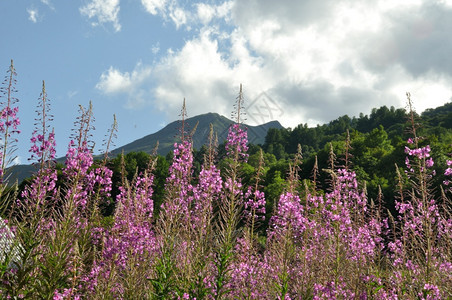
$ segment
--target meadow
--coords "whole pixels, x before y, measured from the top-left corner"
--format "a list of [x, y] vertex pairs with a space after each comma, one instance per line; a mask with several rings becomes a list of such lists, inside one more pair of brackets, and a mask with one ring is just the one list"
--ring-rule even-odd
[[[431, 147], [421, 143], [412, 108], [410, 118], [410, 138], [406, 141], [404, 174], [398, 173], [395, 204], [396, 215], [385, 208], [385, 200], [381, 194], [374, 200], [368, 198], [365, 184], [358, 181], [346, 154], [341, 164], [332, 149], [329, 155], [327, 169], [314, 168], [311, 178], [300, 178], [303, 157], [301, 150], [292, 158], [284, 189], [274, 206], [270, 219], [266, 220], [266, 196], [261, 187], [264, 165], [263, 153], [251, 180], [244, 185], [242, 167], [248, 158], [247, 130], [241, 123], [244, 104], [241, 87], [235, 102], [235, 124], [230, 127], [225, 147], [227, 165], [220, 170], [217, 159], [217, 142], [212, 129], [201, 169], [194, 173], [191, 135], [184, 130], [185, 104], [182, 109], [182, 123], [179, 142], [174, 145], [173, 156], [165, 186], [164, 202], [156, 209], [153, 196], [157, 156], [151, 156], [145, 170], [128, 179], [123, 166], [121, 185], [112, 217], [104, 217], [101, 207], [111, 196], [113, 171], [107, 167], [109, 146], [117, 131], [115, 121], [107, 134], [104, 159], [94, 160], [90, 133], [93, 129], [92, 107], [81, 107], [68, 148], [64, 167], [58, 170], [55, 165], [55, 139], [47, 95], [44, 84], [37, 108], [37, 125], [32, 135], [30, 153], [37, 169], [36, 175], [21, 189], [7, 181], [6, 171], [13, 158], [15, 143], [20, 134], [18, 101], [15, 97], [15, 70], [12, 63], [1, 88], [0, 147], [2, 215], [0, 253], [0, 294], [3, 299], [452, 299], [452, 241], [451, 190], [448, 178], [438, 186], [431, 186], [436, 175]], [[452, 177], [452, 160], [447, 160], [443, 176]], [[318, 180], [320, 171], [329, 175], [320, 189]], [[263, 222], [269, 223], [266, 231], [261, 230]]]

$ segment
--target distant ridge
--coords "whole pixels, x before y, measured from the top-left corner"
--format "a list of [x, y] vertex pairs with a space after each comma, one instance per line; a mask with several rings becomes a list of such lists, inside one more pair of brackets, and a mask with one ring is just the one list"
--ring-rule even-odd
[[[114, 155], [120, 154], [122, 152], [126, 153], [143, 151], [151, 154], [158, 140], [159, 143], [157, 153], [161, 155], [165, 155], [170, 151], [172, 151], [174, 143], [180, 141], [180, 134], [179, 130], [181, 125], [180, 119], [169, 124], [157, 132], [146, 136], [116, 149], [110, 152]], [[188, 117], [185, 121], [188, 134], [198, 123], [198, 125], [193, 136], [193, 148], [200, 149], [203, 145], [208, 143], [208, 139], [211, 123], [213, 126], [213, 130], [217, 133], [219, 144], [226, 140], [229, 128], [233, 121], [216, 113], [208, 113], [189, 118]], [[256, 144], [263, 144], [265, 139], [268, 129], [273, 128], [279, 129], [284, 127], [277, 121], [272, 121], [261, 125], [255, 126], [245, 125], [248, 129], [248, 137], [249, 143]]]
[[[125, 154], [132, 152], [138, 152], [142, 151], [148, 153], [152, 153], [158, 140], [159, 144], [157, 154], [164, 155], [173, 150], [174, 143], [180, 141], [180, 130], [181, 121], [174, 121], [155, 133], [146, 136], [111, 151], [110, 157], [116, 156], [124, 151]], [[234, 122], [225, 117], [215, 113], [207, 113], [186, 119], [186, 130], [189, 134], [194, 127], [199, 122], [193, 137], [193, 148], [200, 149], [203, 145], [208, 143], [208, 138], [210, 130], [210, 124], [212, 124], [214, 132], [218, 134], [218, 142], [221, 143], [226, 140], [229, 127]], [[258, 144], [263, 144], [267, 133], [268, 129], [273, 128], [279, 129], [284, 127], [277, 121], [273, 121], [257, 126], [245, 125], [248, 129], [248, 137], [249, 143]], [[11, 176], [8, 181], [12, 183], [16, 181], [21, 182], [36, 172], [36, 168], [32, 165], [17, 165], [10, 168]], [[64, 163], [66, 157], [60, 157], [56, 161]]]

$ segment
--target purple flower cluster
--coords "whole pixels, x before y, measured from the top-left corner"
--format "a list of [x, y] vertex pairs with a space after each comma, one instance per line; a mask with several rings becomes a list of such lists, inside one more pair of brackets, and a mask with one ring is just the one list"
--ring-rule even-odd
[[[151, 253], [154, 248], [153, 241], [154, 239], [154, 235], [151, 229], [151, 218], [144, 219], [138, 215], [139, 220], [135, 220], [135, 209], [130, 209], [122, 207], [122, 212], [116, 216], [114, 226], [104, 239], [103, 245], [103, 261], [99, 262], [103, 266], [111, 267], [110, 263], [114, 263], [115, 267], [123, 271], [129, 266], [129, 262], [133, 259], [145, 260], [146, 254]], [[121, 203], [120, 205], [125, 205]]]
[[[361, 278], [369, 275], [366, 266], [373, 263], [378, 254], [385, 250], [384, 237], [387, 227], [387, 220], [370, 214], [366, 195], [359, 189], [355, 173], [344, 169], [339, 169], [335, 178], [334, 190], [324, 195], [307, 195], [304, 202], [299, 196], [287, 192], [282, 194], [279, 200], [277, 209], [271, 220], [271, 226], [268, 233], [269, 238], [264, 260], [268, 262], [273, 273], [278, 275], [271, 280], [277, 282], [277, 298], [281, 299], [285, 297], [296, 298], [307, 292], [303, 287], [310, 282], [315, 282], [311, 290], [315, 299], [332, 299], [344, 297], [355, 297], [356, 290], [360, 290], [364, 287], [351, 288], [354, 284], [345, 270], [349, 268], [354, 268], [357, 282], [362, 282]], [[292, 286], [286, 291], [287, 285]], [[330, 270], [327, 276], [325, 270]]]
[[447, 160], [447, 164], [448, 168], [446, 170], [444, 175], [448, 176], [452, 175], [452, 168], [449, 167], [452, 166], [452, 160]]
[[420, 159], [429, 158], [430, 156], [431, 149], [429, 145], [427, 145], [427, 146], [415, 149], [411, 149], [407, 147], [405, 147], [405, 153], [406, 153], [410, 156], [415, 156]]
[[[411, 192], [409, 202], [402, 196], [400, 200], [396, 200], [396, 208], [399, 214], [397, 222], [393, 226], [398, 229], [395, 236], [388, 244], [389, 251], [388, 256], [392, 259], [393, 272], [389, 278], [397, 293], [402, 289], [412, 289], [416, 286], [423, 291], [415, 295], [421, 299], [442, 299], [444, 295], [432, 281], [432, 270], [441, 273], [446, 282], [452, 281], [452, 276], [446, 274], [451, 273], [445, 266], [451, 263], [442, 255], [440, 248], [443, 242], [452, 239], [450, 214], [442, 212], [437, 201], [432, 194], [427, 183], [430, 177], [425, 170], [433, 165], [433, 161], [429, 164], [430, 146], [413, 150], [412, 152], [406, 151], [408, 155], [412, 154], [420, 160], [417, 167], [421, 172], [412, 179], [416, 188]], [[411, 172], [413, 173], [411, 166], [407, 165]], [[418, 257], [420, 251], [423, 257]], [[422, 163], [425, 162], [425, 169]]]
[[[73, 203], [82, 211], [86, 209], [88, 204], [90, 191], [86, 187], [91, 187], [95, 185], [95, 183], [90, 181], [97, 178], [94, 175], [88, 176], [90, 173], [88, 172], [93, 163], [93, 157], [85, 142], [82, 143], [82, 146], [77, 146], [75, 142], [72, 139], [69, 143], [68, 150], [66, 156], [66, 166], [63, 172], [66, 177], [71, 184], [68, 187], [66, 198], [76, 202]], [[108, 181], [104, 183], [108, 184]]]
[[419, 299], [425, 300], [442, 299], [442, 295], [439, 289], [436, 285], [427, 283], [424, 285], [424, 289], [423, 292], [419, 292], [418, 297], [419, 295]]
[[[452, 176], [452, 167], [451, 169], [452, 164], [452, 160], [447, 160], [447, 167], [444, 173], [445, 176]], [[450, 180], [447, 178], [443, 181], [444, 185], [448, 186], [450, 184]]]
[[248, 153], [247, 155], [248, 147], [247, 145], [248, 141], [247, 134], [247, 130], [241, 128], [240, 124], [236, 123], [231, 125], [229, 129], [228, 135], [225, 148], [229, 156], [233, 157], [233, 158], [237, 156], [237, 159], [240, 159], [246, 162], [248, 158]]
[[[56, 196], [56, 192], [57, 170], [45, 169], [39, 171], [36, 177], [30, 185], [23, 191], [21, 195], [23, 199], [23, 203], [20, 202], [16, 203], [20, 206], [26, 206], [32, 209], [34, 214], [38, 210], [45, 209], [47, 205], [53, 205], [53, 197]], [[36, 205], [38, 207], [31, 207]]]
[[254, 190], [250, 185], [247, 191], [244, 196], [244, 200], [245, 216], [246, 219], [254, 218], [257, 220], [261, 219], [265, 221], [265, 214], [266, 210], [265, 207], [266, 201], [264, 192], [258, 190]]
[[99, 193], [103, 197], [109, 197], [112, 195], [110, 194], [112, 187], [112, 180], [113, 172], [108, 168], [104, 166], [101, 166], [90, 171], [87, 175], [86, 181], [87, 185], [87, 190], [92, 193]]
[[[90, 274], [84, 278], [88, 290], [94, 294], [99, 287], [107, 287], [109, 293], [117, 298], [122, 298], [125, 288], [124, 275], [125, 277], [131, 264], [140, 264], [145, 265], [152, 255], [156, 250], [155, 236], [152, 229], [153, 207], [153, 202], [152, 198], [153, 192], [152, 184], [154, 179], [153, 175], [146, 172], [145, 174], [136, 178], [133, 186], [120, 187], [120, 193], [117, 197], [117, 207], [114, 219], [114, 225], [108, 232], [102, 228], [98, 228], [92, 233], [96, 244], [102, 248], [102, 252], [100, 258], [94, 262]], [[119, 276], [115, 284], [109, 286], [109, 282], [115, 276]]]
[[51, 161], [55, 158], [55, 146], [56, 146], [54, 129], [50, 130], [49, 122], [52, 121], [52, 115], [49, 114], [50, 108], [49, 101], [45, 88], [45, 83], [43, 80], [42, 91], [40, 95], [39, 102], [36, 112], [38, 116], [35, 118], [36, 124], [35, 122], [36, 127], [32, 134], [31, 141], [32, 145], [29, 151], [31, 153], [31, 157], [29, 160], [37, 159], [37, 160], [40, 165], [40, 169], [44, 169], [44, 164]]
[[11, 157], [7, 157], [8, 153], [12, 153], [12, 151], [6, 151], [10, 148], [9, 150], [14, 149], [14, 143], [17, 143], [17, 139], [10, 140], [13, 134], [20, 134], [18, 127], [20, 124], [20, 120], [18, 116], [19, 108], [15, 105], [19, 100], [13, 95], [16, 91], [15, 86], [16, 80], [15, 78], [17, 75], [11, 59], [11, 64], [7, 72], [7, 75], [0, 89], [0, 108], [1, 106], [0, 116], [0, 184], [4, 183], [3, 182], [4, 171], [10, 162]]
[[53, 300], [62, 300], [67, 299], [80, 300], [81, 298], [81, 296], [76, 294], [74, 294], [74, 289], [70, 288], [64, 288], [61, 293], [57, 290], [56, 289], [53, 298]]
[[166, 181], [166, 186], [168, 191], [172, 191], [168, 194], [170, 199], [163, 204], [162, 208], [170, 215], [177, 215], [179, 214], [185, 218], [189, 217], [189, 208], [191, 201], [190, 193], [194, 189], [190, 182], [192, 174], [192, 166], [193, 162], [192, 145], [188, 140], [184, 140], [180, 144], [175, 143], [174, 147], [172, 164], [169, 168], [169, 175]]
[[69, 143], [68, 149], [66, 155], [66, 176], [71, 177], [77, 173], [86, 174], [88, 170], [91, 166], [93, 162], [93, 158], [91, 153], [86, 144], [87, 143], [83, 143], [82, 146], [77, 146], [75, 142], [72, 139]]
[[352, 291], [348, 290], [345, 283], [336, 283], [334, 280], [325, 284], [314, 284], [314, 289], [313, 293], [314, 295], [313, 299], [317, 300], [324, 299], [353, 299], [357, 296]]
[[50, 132], [46, 138], [43, 134], [39, 134], [36, 130], [32, 132], [32, 137], [30, 140], [32, 145], [29, 151], [32, 153], [30, 159], [38, 159], [39, 163], [48, 161], [54, 159], [56, 152], [55, 148], [56, 144], [54, 131]]
[[[405, 164], [408, 170], [404, 172], [409, 173], [413, 173], [416, 171], [415, 170], [409, 157], [413, 157], [417, 159], [421, 162], [420, 169], [421, 172], [425, 172], [428, 169], [432, 168], [434, 164], [433, 158], [430, 157], [430, 156], [431, 149], [429, 145], [420, 148], [412, 149], [405, 147], [405, 152], [408, 156], [405, 159]], [[433, 170], [431, 174], [435, 175], [435, 170]]]
[[237, 257], [236, 261], [234, 261], [231, 272], [231, 279], [228, 288], [231, 292], [229, 296], [235, 299], [268, 299], [269, 295], [262, 283], [265, 282], [266, 274], [269, 270], [269, 266], [264, 262], [260, 256], [256, 254], [252, 244], [248, 239], [242, 238], [238, 238], [235, 250]]
[[197, 185], [193, 187], [193, 194], [191, 202], [195, 203], [191, 212], [191, 220], [192, 226], [199, 228], [201, 230], [205, 230], [209, 224], [213, 211], [213, 205], [221, 198], [222, 192], [223, 181], [220, 175], [220, 172], [213, 163], [210, 167], [206, 168], [203, 166], [198, 177], [199, 181]]
[[305, 218], [304, 209], [298, 196], [288, 192], [281, 195], [279, 199], [278, 206], [276, 214], [272, 217], [270, 221], [272, 225], [273, 229], [272, 233], [275, 233], [280, 236], [286, 234], [287, 231], [290, 231], [294, 239], [298, 241], [302, 237], [307, 225], [309, 226], [309, 221]]
[[[3, 108], [0, 113], [0, 133], [4, 134], [8, 132], [8, 137], [10, 137], [12, 133], [13, 134], [19, 134], [21, 130], [18, 130], [18, 126], [20, 125], [20, 120], [17, 115], [19, 111], [19, 107], [10, 107], [6, 106], [8, 107]], [[13, 130], [8, 130], [11, 128]]]
[[[262, 156], [252, 184], [240, 177], [241, 164], [247, 160], [247, 133], [236, 124], [230, 127], [226, 148], [229, 156], [224, 173], [214, 164], [213, 149], [198, 174], [194, 173], [192, 144], [189, 138], [175, 144], [173, 160], [166, 180], [163, 204], [154, 213], [154, 174], [157, 158], [151, 158], [147, 169], [130, 180], [123, 176], [113, 216], [104, 218], [100, 213], [100, 203], [111, 197], [113, 172], [107, 166], [107, 159], [95, 163], [88, 142], [92, 110], [82, 110], [77, 138], [69, 143], [63, 177], [49, 164], [40, 169], [35, 177], [25, 188], [15, 206], [8, 224], [18, 239], [23, 261], [10, 270], [6, 270], [0, 282], [1, 298], [106, 299], [413, 299], [447, 299], [452, 292], [452, 223], [448, 193], [443, 193], [438, 200], [429, 187], [433, 164], [430, 146], [415, 149], [405, 148], [410, 180], [405, 182], [400, 174], [400, 191], [395, 204], [395, 217], [385, 210], [381, 194], [376, 201], [368, 200], [364, 185], [358, 183], [357, 174], [349, 169], [330, 169], [330, 187], [324, 190], [308, 188], [315, 183], [304, 178], [306, 189], [301, 188], [301, 179], [292, 172], [274, 206], [266, 234], [256, 229], [255, 224], [263, 220], [266, 212], [266, 195], [259, 188], [260, 181], [265, 175]], [[44, 128], [33, 132], [31, 153], [42, 163], [54, 157], [54, 134]], [[451, 176], [452, 161], [448, 160], [444, 176]], [[418, 138], [407, 141], [417, 146]], [[7, 127], [15, 124], [4, 122], [5, 135]], [[404, 192], [404, 184], [411, 186]]]

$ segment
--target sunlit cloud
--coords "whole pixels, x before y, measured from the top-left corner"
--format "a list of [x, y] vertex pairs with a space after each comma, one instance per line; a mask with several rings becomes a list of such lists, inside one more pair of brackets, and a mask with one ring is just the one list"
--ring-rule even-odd
[[36, 23], [37, 23], [39, 15], [39, 13], [37, 9], [32, 8], [28, 8], [27, 11], [27, 12], [29, 16], [29, 18], [28, 18], [31, 22]]
[[120, 9], [120, 0], [92, 0], [92, 1], [83, 6], [79, 10], [81, 15], [94, 20], [91, 24], [94, 26], [102, 25], [106, 23], [112, 23], [113, 28], [117, 32], [121, 30], [121, 26], [119, 22], [118, 14]]
[[[161, 58], [148, 68], [152, 83], [134, 84], [133, 93], [141, 94], [146, 90], [146, 101], [167, 114], [169, 119], [178, 115], [181, 99], [186, 98], [193, 115], [213, 111], [228, 116], [241, 82], [248, 100], [251, 104], [264, 92], [284, 113], [278, 115], [283, 125], [292, 127], [302, 123], [313, 125], [326, 122], [344, 114], [357, 115], [361, 112], [368, 113], [371, 109], [382, 105], [404, 107], [405, 92], [412, 90], [416, 97], [419, 109], [440, 105], [448, 101], [452, 95], [452, 60], [448, 59], [452, 51], [452, 42], [445, 38], [452, 30], [452, 9], [440, 0], [432, 4], [426, 0], [406, 1], [393, 1], [381, 0], [370, 3], [359, 1], [310, 0], [297, 2], [286, 0], [276, 2], [268, 0], [228, 1], [213, 3], [198, 3], [190, 7], [184, 7], [176, 0], [161, 1], [151, 0], [141, 0], [147, 12], [173, 22], [177, 29], [184, 26], [195, 33], [178, 49], [169, 49]], [[126, 89], [131, 85], [133, 71], [122, 73], [112, 68], [101, 77], [98, 87], [103, 86], [105, 90], [119, 91]]]

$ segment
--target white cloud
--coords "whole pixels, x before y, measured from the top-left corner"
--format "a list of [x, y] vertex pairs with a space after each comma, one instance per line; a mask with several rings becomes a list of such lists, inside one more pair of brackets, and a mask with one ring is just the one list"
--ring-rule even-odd
[[158, 13], [164, 11], [167, 3], [167, 0], [141, 0], [142, 5], [144, 6], [147, 12], [153, 15], [157, 15]]
[[114, 93], [122, 92], [126, 92], [132, 88], [138, 86], [150, 76], [151, 72], [150, 67], [143, 67], [141, 63], [138, 63], [135, 68], [131, 73], [127, 72], [122, 73], [122, 72], [112, 67], [110, 67], [108, 71], [103, 73], [100, 78], [100, 82], [96, 86], [96, 88], [107, 94]]
[[155, 56], [160, 50], [160, 43], [158, 42], [151, 47], [151, 51]]
[[203, 3], [199, 3], [196, 5], [197, 9], [197, 15], [200, 20], [203, 24], [207, 24], [213, 19], [215, 12], [215, 8], [211, 5]]
[[200, 24], [207, 25], [215, 20], [222, 20], [227, 22], [230, 20], [231, 10], [233, 6], [233, 1], [231, 0], [223, 2], [217, 5], [215, 4], [209, 4], [202, 2], [196, 3], [192, 3], [188, 1], [172, 0], [141, 0], [141, 4], [150, 15], [161, 17], [165, 22], [170, 21], [176, 26], [176, 29], [183, 27], [188, 30], [191, 30], [191, 28]]
[[182, 25], [186, 24], [187, 22], [187, 17], [186, 12], [182, 9], [178, 7], [177, 7], [173, 9], [172, 9], [169, 15], [171, 19], [174, 23], [176, 26], [176, 28], [178, 28]]
[[[399, 66], [398, 65], [397, 70], [387, 73], [393, 73], [392, 77], [385, 79], [385, 91], [394, 95], [399, 94], [403, 91], [410, 92], [412, 100], [415, 108], [419, 113], [428, 108], [433, 108], [442, 105], [451, 100], [452, 92], [452, 88], [450, 84], [452, 81], [452, 77], [445, 75], [438, 75], [432, 72], [429, 73], [429, 76], [417, 78]], [[406, 98], [402, 97], [399, 106], [402, 106]]]
[[50, 0], [41, 0], [41, 4], [42, 3], [49, 7], [50, 9], [55, 10], [54, 6], [53, 5]]
[[204, 32], [199, 38], [187, 42], [183, 48], [177, 54], [169, 54], [167, 58], [159, 64], [155, 72], [155, 76], [158, 86], [155, 90], [155, 100], [158, 107], [169, 115], [176, 113], [180, 109], [181, 101], [185, 97], [190, 108], [190, 114], [204, 113], [210, 111], [218, 111], [225, 104], [223, 98], [229, 96], [233, 96], [232, 90], [228, 86], [225, 81], [231, 76], [232, 71], [228, 66], [227, 62], [223, 61], [221, 55], [218, 51], [218, 43], [211, 39], [208, 32]]
[[100, 82], [96, 86], [96, 88], [107, 94], [110, 93], [122, 92], [127, 90], [131, 85], [131, 80], [129, 72], [122, 73], [118, 70], [112, 67], [110, 67], [108, 71], [103, 73], [100, 78]]
[[105, 72], [101, 74], [100, 79], [96, 86], [97, 89], [103, 93], [112, 96], [124, 94], [128, 95], [127, 101], [125, 105], [130, 108], [135, 108], [146, 102], [144, 100], [147, 94], [145, 89], [141, 86], [150, 78], [151, 72], [151, 68], [138, 63], [132, 72], [122, 72], [112, 66]]
[[181, 26], [185, 25], [189, 31], [192, 27], [188, 24], [193, 18], [190, 11], [184, 7], [180, 5], [177, 0], [141, 0], [141, 3], [149, 14], [154, 15], [158, 15], [166, 21], [172, 21], [178, 30]]
[[71, 99], [76, 96], [76, 95], [80, 92], [76, 90], [74, 91], [72, 90], [67, 92], [67, 96], [70, 100]]
[[[352, 1], [316, 1], [310, 0], [294, 3], [290, 1], [250, 1], [234, 1], [233, 14], [233, 24], [239, 29], [237, 35], [245, 42], [242, 48], [262, 59], [261, 73], [278, 74], [269, 80], [271, 94], [287, 107], [285, 118], [291, 119], [282, 122], [292, 126], [302, 121], [310, 123], [325, 122], [342, 114], [356, 115], [360, 112], [367, 113], [373, 107], [384, 105], [404, 106], [405, 94], [409, 87], [415, 88], [422, 85], [418, 92], [420, 109], [445, 103], [452, 96], [450, 67], [452, 61], [448, 59], [452, 44], [445, 38], [452, 28], [452, 11], [426, 1], [392, 1], [384, 0], [372, 2]], [[435, 74], [443, 78], [436, 84]]]
[[83, 6], [79, 9], [80, 13], [90, 19], [94, 19], [98, 20], [91, 23], [94, 26], [102, 25], [105, 23], [112, 23], [114, 30], [117, 32], [121, 30], [121, 26], [119, 22], [118, 15], [120, 8], [120, 0], [92, 0], [92, 1]]
[[452, 0], [438, 0], [439, 3], [449, 8], [452, 8]]
[[229, 21], [230, 15], [232, 11], [232, 9], [234, 5], [234, 1], [230, 0], [228, 1], [226, 1], [219, 5], [215, 7], [216, 13], [216, 17], [219, 18], [223, 18], [227, 21]]
[[449, 57], [452, 50], [452, 43], [448, 37], [452, 29], [452, 9], [439, 0], [432, 4], [426, 0], [402, 1], [379, 0], [372, 2], [357, 0], [320, 0], [292, 1], [251, 0], [247, 1], [232, 0], [217, 4], [199, 3], [191, 7], [192, 11], [185, 9], [175, 0], [162, 1], [142, 0], [143, 5], [149, 13], [173, 22], [177, 26], [196, 27], [195, 35], [179, 49], [169, 49], [165, 57], [147, 69], [146, 78], [152, 79], [152, 86], [146, 81], [137, 80], [143, 67], [124, 73], [112, 68], [102, 75], [97, 87], [107, 93], [123, 93], [128, 90], [129, 98], [150, 99], [156, 107], [167, 114], [169, 119], [177, 118], [182, 100], [186, 98], [190, 116], [212, 111], [229, 116], [240, 82], [244, 85], [245, 96], [250, 105], [263, 92], [283, 111], [282, 124], [292, 127], [304, 122], [312, 125], [329, 121], [343, 114], [357, 115], [361, 112], [369, 113], [371, 108], [383, 105], [404, 107], [406, 90], [411, 92], [419, 110], [446, 103], [452, 95], [452, 61]]
[[205, 25], [209, 24], [212, 20], [217, 19], [224, 19], [225, 21], [229, 21], [231, 10], [233, 6], [233, 1], [226, 1], [218, 5], [212, 5], [204, 3], [196, 3], [196, 17], [201, 23]]
[[37, 23], [39, 15], [39, 13], [37, 9], [32, 8], [28, 8], [27, 11], [29, 15], [29, 18], [28, 18], [31, 22], [36, 23]]

